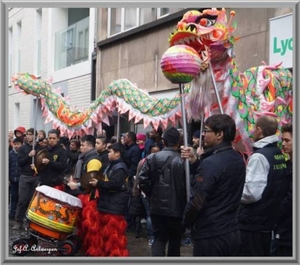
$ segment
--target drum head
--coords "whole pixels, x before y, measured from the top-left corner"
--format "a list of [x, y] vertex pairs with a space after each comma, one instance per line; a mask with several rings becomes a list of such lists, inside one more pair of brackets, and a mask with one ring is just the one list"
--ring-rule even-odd
[[45, 164], [41, 161], [45, 158], [49, 159], [49, 154], [48, 150], [44, 149], [42, 150], [41, 150], [36, 154], [35, 158], [34, 163], [38, 171], [40, 171], [44, 169], [46, 165], [47, 164]]

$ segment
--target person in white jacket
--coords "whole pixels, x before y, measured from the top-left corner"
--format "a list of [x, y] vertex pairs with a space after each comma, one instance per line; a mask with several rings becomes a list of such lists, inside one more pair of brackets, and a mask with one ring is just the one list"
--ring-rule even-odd
[[276, 118], [271, 116], [260, 116], [257, 120], [253, 137], [254, 141], [253, 148], [253, 153], [249, 158], [246, 170], [246, 176], [245, 183], [241, 199], [241, 205], [239, 213], [239, 217], [242, 245], [239, 254], [241, 256], [270, 256], [270, 251], [271, 233], [275, 226], [276, 219], [278, 215], [281, 202], [287, 191], [288, 187], [288, 183], [286, 180], [286, 173], [287, 167], [285, 158], [278, 146], [279, 138], [276, 134], [278, 127], [278, 123]]

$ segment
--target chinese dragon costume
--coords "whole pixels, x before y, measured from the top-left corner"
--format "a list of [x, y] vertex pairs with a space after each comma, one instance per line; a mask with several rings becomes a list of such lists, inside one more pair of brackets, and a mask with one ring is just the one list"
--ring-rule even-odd
[[[233, 46], [238, 39], [232, 35], [237, 26], [232, 20], [236, 12], [232, 11], [228, 22], [225, 9], [206, 9], [201, 12], [194, 10], [186, 12], [168, 39], [170, 46], [181, 44], [188, 45], [197, 51], [201, 60], [201, 70], [199, 75], [191, 82], [184, 87], [184, 95], [187, 103], [185, 107], [188, 119], [200, 120], [221, 111], [231, 116], [236, 121], [237, 131], [236, 144], [240, 143], [246, 153], [251, 154], [251, 140], [256, 118], [261, 115], [271, 115], [277, 117], [279, 124], [279, 132], [282, 125], [292, 120], [292, 75], [290, 71], [280, 66], [280, 64], [269, 66], [265, 64], [258, 67], [253, 67], [242, 73], [238, 71], [237, 65], [233, 51]], [[46, 116], [46, 122], [52, 121], [54, 127], [59, 127], [62, 133], [67, 132], [70, 137], [75, 133], [82, 134], [92, 134], [95, 127], [98, 128], [101, 121], [108, 124], [108, 118], [116, 108], [120, 114], [128, 112], [129, 120], [134, 119], [135, 123], [143, 120], [144, 126], [151, 124], [156, 128], [161, 124], [165, 129], [169, 123], [175, 124], [175, 121], [182, 118], [179, 93], [173, 98], [156, 99], [143, 90], [139, 89], [127, 79], [114, 80], [88, 108], [83, 110], [71, 107], [69, 101], [65, 98], [52, 86], [51, 82], [38, 79], [34, 76], [27, 73], [13, 75], [12, 80], [15, 86], [26, 93], [41, 98], [44, 118]], [[126, 247], [126, 238], [118, 238], [118, 229], [126, 230], [126, 226], [120, 224], [110, 216], [105, 216], [105, 221], [96, 211], [96, 201], [90, 201], [88, 195], [83, 195], [81, 199], [85, 207], [81, 213], [87, 218], [78, 226], [80, 235], [88, 234], [83, 240], [83, 246], [87, 256], [129, 256]], [[110, 250], [101, 243], [103, 236], [111, 237], [109, 245]], [[110, 222], [105, 233], [99, 233], [102, 222]], [[215, 91], [218, 91], [220, 102], [218, 102]], [[94, 241], [94, 247], [87, 247], [91, 246], [90, 241]], [[97, 250], [97, 244], [103, 247]]]

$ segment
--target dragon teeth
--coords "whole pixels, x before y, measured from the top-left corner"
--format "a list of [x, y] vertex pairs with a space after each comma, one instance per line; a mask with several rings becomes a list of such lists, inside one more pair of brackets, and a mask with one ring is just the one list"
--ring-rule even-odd
[[196, 37], [194, 36], [190, 36], [189, 39], [190, 37], [190, 41], [195, 42]]
[[190, 38], [186, 37], [187, 38], [184, 38], [185, 43], [189, 44], [190, 42]]

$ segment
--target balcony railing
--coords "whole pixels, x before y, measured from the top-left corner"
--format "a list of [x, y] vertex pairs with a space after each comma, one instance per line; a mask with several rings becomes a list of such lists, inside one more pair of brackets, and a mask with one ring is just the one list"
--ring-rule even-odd
[[89, 40], [89, 17], [88, 17], [72, 25], [67, 28], [55, 33], [55, 70], [59, 70], [63, 68], [83, 62], [88, 60]]

